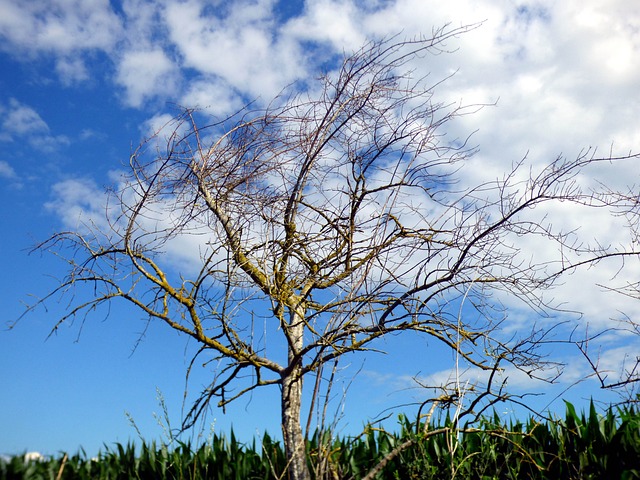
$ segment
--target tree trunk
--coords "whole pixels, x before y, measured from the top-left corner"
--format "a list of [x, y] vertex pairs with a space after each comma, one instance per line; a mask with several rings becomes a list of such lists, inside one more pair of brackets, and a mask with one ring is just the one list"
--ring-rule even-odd
[[302, 379], [299, 375], [292, 373], [283, 379], [282, 394], [282, 423], [284, 443], [286, 455], [289, 462], [289, 480], [310, 480], [310, 475], [306, 460], [305, 443], [300, 422]]
[[310, 480], [310, 474], [306, 459], [305, 441], [300, 423], [302, 388], [302, 381], [300, 361], [296, 354], [302, 349], [303, 341], [304, 325], [300, 310], [291, 313], [291, 322], [288, 327], [289, 335], [289, 369], [282, 379], [282, 424], [284, 443], [286, 455], [289, 462], [289, 480]]

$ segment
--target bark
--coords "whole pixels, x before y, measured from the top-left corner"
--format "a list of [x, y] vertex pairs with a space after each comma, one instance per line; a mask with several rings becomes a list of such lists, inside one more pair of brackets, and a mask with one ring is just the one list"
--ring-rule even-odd
[[286, 455], [289, 461], [289, 480], [310, 480], [310, 472], [307, 464], [305, 442], [300, 421], [301, 415], [302, 381], [300, 358], [296, 355], [302, 350], [304, 327], [303, 314], [300, 309], [295, 309], [291, 315], [291, 323], [287, 326], [289, 345], [289, 369], [283, 374], [282, 383], [282, 422], [283, 436]]
[[305, 443], [300, 422], [302, 382], [302, 377], [297, 374], [287, 375], [283, 380], [282, 393], [282, 423], [285, 451], [290, 463], [288, 468], [290, 480], [310, 480], [310, 473], [307, 465], [306, 458]]

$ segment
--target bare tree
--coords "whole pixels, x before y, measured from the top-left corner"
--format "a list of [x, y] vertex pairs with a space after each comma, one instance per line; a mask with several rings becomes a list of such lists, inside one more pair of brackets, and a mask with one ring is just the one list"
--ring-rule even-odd
[[[636, 337], [640, 338], [640, 322], [637, 318], [631, 317], [623, 312], [616, 312], [620, 318], [611, 318], [614, 325], [596, 333], [586, 334], [575, 343], [587, 362], [602, 389], [613, 390], [620, 394], [622, 403], [640, 402], [640, 354], [636, 351], [627, 352], [622, 362], [614, 368], [606, 362], [602, 362], [600, 345], [598, 339], [613, 332], [620, 338]], [[625, 190], [619, 191], [606, 189], [606, 196], [612, 208], [612, 214], [626, 219], [631, 246], [637, 250], [640, 243], [640, 195], [638, 186], [634, 185]], [[637, 275], [614, 286], [604, 283], [600, 287], [611, 292], [636, 301], [640, 299], [640, 281], [637, 281]]]
[[[628, 351], [622, 362], [612, 369], [610, 365], [602, 365], [601, 350], [598, 340], [601, 336], [614, 332], [618, 335], [623, 337], [628, 334], [635, 335], [640, 335], [640, 323], [630, 318], [625, 318], [617, 328], [608, 328], [594, 335], [579, 339], [575, 343], [587, 362], [601, 389], [616, 391], [620, 396], [621, 404], [628, 404], [640, 401], [640, 353]], [[592, 348], [595, 343], [596, 347]]]
[[[600, 208], [609, 204], [609, 196], [581, 190], [576, 176], [591, 165], [625, 160], [596, 158], [590, 151], [571, 161], [559, 158], [540, 170], [527, 172], [520, 162], [501, 179], [471, 187], [458, 182], [457, 171], [475, 151], [465, 139], [448, 139], [441, 127], [475, 108], [435, 102], [434, 91], [443, 82], [415, 76], [414, 63], [446, 49], [445, 41], [473, 27], [442, 28], [426, 39], [376, 41], [344, 59], [336, 71], [325, 75], [306, 93], [278, 97], [268, 109], [247, 109], [221, 121], [202, 123], [198, 112], [187, 109], [152, 140], [167, 142], [151, 156], [143, 144], [131, 157], [130, 177], [111, 194], [105, 222], [96, 220], [77, 231], [59, 233], [40, 246], [68, 259], [68, 275], [43, 302], [60, 293], [71, 294], [72, 305], [56, 326], [117, 299], [126, 300], [153, 321], [162, 322], [200, 344], [198, 355], [219, 361], [218, 372], [187, 413], [184, 426], [192, 425], [214, 398], [220, 407], [262, 386], [277, 386], [281, 393], [281, 421], [291, 480], [310, 479], [301, 424], [303, 377], [321, 376], [325, 365], [348, 354], [372, 349], [382, 336], [403, 332], [430, 336], [453, 350], [466, 365], [492, 373], [509, 364], [534, 376], [544, 376], [545, 360], [535, 347], [544, 342], [549, 331], [536, 329], [506, 338], [498, 328], [505, 315], [493, 294], [517, 297], [540, 312], [550, 307], [541, 295], [563, 275], [589, 263], [631, 252], [575, 242], [571, 236], [529, 216], [535, 207], [559, 201]], [[557, 258], [538, 262], [522, 257], [517, 239], [536, 237], [559, 247]], [[178, 268], [169, 253], [190, 238], [187, 267]], [[503, 385], [481, 392], [481, 397], [504, 398]], [[457, 315], [462, 300], [477, 314]]]

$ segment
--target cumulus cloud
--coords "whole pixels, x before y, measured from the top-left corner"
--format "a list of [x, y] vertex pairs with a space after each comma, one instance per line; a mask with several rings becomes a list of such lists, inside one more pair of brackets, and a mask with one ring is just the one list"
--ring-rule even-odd
[[125, 88], [125, 98], [128, 105], [135, 107], [140, 107], [150, 98], [158, 96], [175, 97], [178, 83], [178, 74], [176, 66], [162, 49], [156, 48], [148, 50], [130, 51], [124, 53], [119, 63], [116, 77], [116, 81]]
[[227, 83], [222, 79], [214, 75], [213, 76], [203, 75], [203, 76], [188, 83], [186, 90], [181, 97], [180, 104], [206, 110], [217, 116], [222, 116], [231, 114], [237, 111], [244, 106], [243, 101], [234, 88]]
[[107, 202], [104, 188], [100, 188], [94, 180], [85, 178], [73, 178], [56, 183], [52, 190], [52, 200], [45, 204], [46, 209], [55, 213], [62, 221], [65, 226], [84, 233], [89, 225], [93, 225], [106, 227], [104, 220], [104, 214]]
[[205, 9], [202, 3], [193, 0], [185, 2], [168, 4], [165, 13], [170, 38], [180, 54], [186, 67], [192, 68], [202, 74], [218, 76], [231, 86], [252, 97], [261, 97], [267, 102], [285, 86], [305, 73], [303, 58], [299, 44], [280, 35], [281, 27], [275, 24], [272, 12], [273, 2], [265, 0], [236, 2], [233, 7], [216, 12]]
[[7, 179], [12, 180], [17, 178], [17, 175], [14, 169], [8, 162], [0, 160], [0, 177]]
[[61, 57], [56, 64], [56, 71], [62, 83], [68, 86], [89, 80], [90, 76], [84, 61], [78, 57], [66, 58], [68, 57]]
[[[286, 27], [288, 33], [296, 38], [328, 43], [337, 52], [344, 50], [355, 50], [368, 40], [367, 33], [375, 33], [365, 31], [363, 26], [367, 24], [371, 12], [366, 10], [363, 4], [359, 4], [346, 0], [321, 0], [314, 2], [306, 2], [304, 11], [302, 15], [291, 20]], [[380, 36], [380, 32], [375, 32], [376, 36]]]
[[98, 52], [114, 56], [118, 42], [122, 41], [124, 32], [121, 18], [113, 9], [110, 0], [53, 0], [45, 2], [34, 0], [28, 0], [17, 2], [10, 0], [0, 0], [0, 50], [22, 61], [32, 61], [36, 59], [52, 59], [55, 65], [55, 71], [60, 81], [67, 86], [87, 81], [91, 78], [86, 63]]
[[3, 131], [9, 134], [23, 135], [34, 134], [41, 134], [49, 132], [49, 128], [46, 123], [35, 110], [21, 103], [15, 99], [10, 99], [8, 107], [4, 113], [4, 118], [2, 123]]
[[[106, 51], [116, 66], [115, 81], [124, 87], [126, 103], [139, 108], [151, 97], [219, 104], [224, 110], [234, 97], [269, 100], [290, 82], [305, 78], [324, 60], [307, 47], [319, 42], [336, 54], [357, 48], [369, 38], [399, 34], [408, 37], [430, 33], [433, 27], [484, 22], [481, 27], [446, 44], [453, 54], [425, 57], [419, 69], [432, 72], [435, 80], [459, 70], [458, 76], [446, 85], [445, 97], [472, 103], [500, 101], [494, 113], [485, 112], [483, 119], [495, 126], [491, 137], [483, 130], [485, 148], [522, 153], [529, 145], [558, 148], [557, 137], [582, 144], [596, 132], [625, 144], [639, 140], [637, 130], [623, 120], [635, 112], [634, 88], [640, 80], [640, 69], [634, 59], [640, 47], [638, 8], [622, 0], [559, 3], [543, 0], [529, 4], [483, 0], [457, 0], [437, 5], [419, 0], [398, 0], [391, 2], [360, 2], [349, 0], [323, 0], [305, 3], [299, 15], [278, 22], [275, 0], [245, 0], [229, 5], [210, 5], [199, 0], [123, 1], [118, 13], [107, 0], [56, 0], [49, 2], [0, 0], [0, 33], [7, 52], [52, 53], [56, 56], [56, 69], [62, 81], [68, 84], [89, 79], [84, 57], [77, 52]], [[188, 73], [189, 83], [180, 95], [177, 89], [179, 78]], [[549, 139], [550, 129], [558, 134]]]
[[[434, 82], [458, 72], [435, 92], [435, 100], [466, 103], [498, 103], [448, 125], [450, 138], [464, 138], [477, 129], [472, 141], [480, 145], [480, 152], [461, 173], [466, 184], [499, 178], [513, 163], [528, 154], [533, 166], [544, 164], [560, 153], [575, 157], [583, 147], [598, 146], [604, 152], [613, 141], [616, 151], [624, 151], [640, 143], [640, 133], [635, 114], [640, 106], [635, 87], [640, 79], [640, 66], [632, 60], [640, 47], [638, 8], [622, 0], [559, 3], [546, 0], [528, 3], [498, 2], [487, 0], [457, 0], [437, 5], [419, 0], [398, 0], [390, 2], [362, 2], [347, 0], [323, 0], [306, 3], [296, 16], [282, 20], [275, 15], [279, 4], [272, 0], [245, 0], [229, 5], [212, 5], [199, 0], [123, 1], [117, 14], [107, 0], [54, 0], [46, 10], [39, 1], [15, 2], [0, 0], [0, 33], [11, 46], [34, 52], [58, 52], [57, 68], [60, 77], [70, 84], [89, 77], [83, 58], [69, 55], [78, 48], [107, 51], [115, 65], [114, 81], [122, 87], [125, 104], [144, 110], [152, 99], [172, 100], [184, 105], [206, 107], [218, 115], [233, 112], [246, 101], [261, 98], [265, 103], [291, 82], [305, 78], [321, 69], [326, 56], [314, 56], [316, 43], [336, 56], [359, 47], [367, 39], [397, 34], [409, 38], [450, 22], [452, 26], [484, 22], [477, 28], [446, 43], [450, 54], [424, 56], [414, 64], [416, 75], [431, 73]], [[28, 130], [35, 138], [52, 140], [45, 124], [35, 111], [19, 107], [10, 112], [13, 119], [5, 121], [2, 135], [5, 141]], [[632, 179], [636, 172], [629, 167], [619, 178]]]
[[[120, 206], [110, 190], [100, 187], [92, 178], [68, 178], [53, 185], [51, 197], [44, 207], [60, 219], [65, 228], [86, 235], [96, 235], [103, 238], [120, 237], [127, 226], [127, 219], [121, 215]], [[175, 212], [173, 203], [160, 201], [151, 205], [147, 205], [136, 219], [138, 228], [147, 232], [145, 241], [150, 249], [162, 245], [163, 258], [162, 265], [168, 266], [185, 275], [196, 275], [202, 266], [200, 256], [210, 251], [207, 242], [211, 232], [205, 224], [191, 226], [190, 235], [180, 235], [167, 239], [162, 236], [174, 228], [174, 223], [181, 212]], [[108, 176], [114, 187], [114, 191], [123, 192], [125, 202], [133, 206], [138, 199], [134, 191], [126, 189], [126, 179], [122, 172], [112, 171]]]
[[4, 38], [3, 48], [10, 53], [26, 52], [32, 54], [43, 52], [66, 53], [88, 49], [99, 49], [108, 50], [112, 48], [121, 32], [120, 20], [113, 10], [108, 0], [53, 0], [46, 2], [35, 0], [28, 0], [17, 2], [10, 0], [0, 0], [0, 38]]
[[61, 134], [57, 136], [52, 134], [48, 125], [34, 109], [13, 98], [9, 100], [8, 105], [0, 105], [0, 114], [3, 119], [0, 125], [0, 141], [11, 142], [17, 139], [24, 139], [37, 149], [43, 151], [52, 151], [61, 146], [69, 143], [69, 139]]
[[[527, 168], [536, 169], [562, 154], [572, 159], [585, 148], [596, 147], [606, 156], [612, 143], [614, 153], [625, 153], [640, 146], [640, 126], [638, 122], [640, 67], [640, 11], [635, 3], [627, 0], [538, 1], [452, 0], [445, 2], [410, 0], [371, 2], [351, 0], [309, 0], [295, 17], [278, 19], [276, 0], [244, 0], [231, 3], [196, 0], [124, 0], [117, 14], [108, 0], [53, 0], [49, 2], [0, 0], [0, 43], [6, 52], [53, 55], [59, 78], [68, 85], [88, 80], [92, 74], [81, 52], [104, 51], [115, 67], [112, 81], [122, 89], [123, 103], [147, 112], [150, 120], [142, 126], [144, 135], [154, 134], [171, 118], [157, 109], [163, 100], [207, 108], [222, 116], [257, 98], [266, 103], [291, 82], [306, 81], [333, 67], [325, 61], [360, 47], [368, 39], [395, 35], [410, 38], [450, 22], [451, 27], [482, 22], [479, 27], [446, 43], [447, 54], [422, 56], [413, 66], [416, 77], [429, 74], [434, 83], [455, 74], [435, 90], [434, 100], [455, 104], [494, 104], [446, 125], [447, 139], [471, 137], [481, 150], [459, 172], [461, 186], [501, 179], [514, 163], [528, 155]], [[639, 307], [621, 298], [611, 305], [593, 271], [580, 273], [553, 293], [571, 303], [566, 307], [586, 312], [584, 321], [602, 329], [616, 309], [640, 315]], [[14, 99], [2, 107], [1, 142], [23, 138], [40, 150], [65, 143], [65, 137], [55, 137], [36, 110]], [[49, 207], [71, 227], [81, 218], [103, 212], [104, 204], [98, 201], [96, 184], [83, 180], [68, 180], [57, 185]], [[566, 205], [536, 214], [592, 240], [595, 233], [613, 245], [629, 240], [618, 236], [624, 228], [607, 212], [585, 216], [580, 208]], [[633, 162], [603, 172], [599, 179], [616, 186], [640, 184], [639, 170]], [[515, 239], [524, 259], [537, 255], [557, 255], [558, 251], [534, 238]], [[619, 264], [598, 264], [597, 273], [616, 283]], [[510, 319], [517, 327], [529, 321], [517, 305], [504, 302], [513, 309]], [[16, 174], [8, 163], [0, 161], [0, 175], [7, 179]], [[627, 264], [626, 269], [638, 278], [640, 267]], [[590, 179], [578, 179], [588, 186]]]
[[141, 128], [142, 133], [146, 137], [150, 137], [155, 135], [159, 133], [164, 129], [170, 130], [170, 126], [174, 124], [174, 117], [169, 114], [159, 114], [145, 121]]

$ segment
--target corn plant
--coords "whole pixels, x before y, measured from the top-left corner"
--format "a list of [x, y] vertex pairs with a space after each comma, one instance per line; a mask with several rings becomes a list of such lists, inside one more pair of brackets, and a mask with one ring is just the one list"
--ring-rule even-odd
[[[567, 403], [565, 418], [541, 422], [531, 418], [526, 422], [505, 423], [497, 414], [481, 419], [477, 426], [466, 425], [459, 427], [448, 417], [442, 418], [439, 427], [412, 424], [407, 417], [400, 416], [399, 432], [388, 432], [369, 425], [360, 436], [337, 438], [327, 431], [316, 432], [307, 443], [307, 458], [314, 480], [352, 480], [365, 478], [414, 480], [455, 479], [602, 479], [640, 479], [640, 413], [632, 407], [610, 410], [600, 415], [592, 404], [587, 412], [578, 414], [572, 404]], [[156, 480], [237, 479], [258, 480], [287, 479], [287, 461], [282, 444], [265, 433], [259, 443], [242, 444], [232, 432], [229, 436], [215, 435], [205, 444], [195, 448], [188, 442], [174, 441], [172, 445], [143, 442], [137, 448], [133, 443], [117, 444], [104, 450], [97, 458], [89, 459], [83, 451], [71, 456], [66, 454], [42, 460], [33, 460], [24, 455], [0, 459], [0, 479], [51, 480], [109, 480], [152, 479]], [[450, 442], [453, 435], [456, 442], [455, 448]]]

